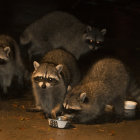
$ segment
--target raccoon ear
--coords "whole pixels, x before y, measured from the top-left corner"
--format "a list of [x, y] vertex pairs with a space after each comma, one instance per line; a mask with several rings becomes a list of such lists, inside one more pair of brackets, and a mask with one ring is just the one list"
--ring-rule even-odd
[[94, 29], [92, 27], [88, 25], [86, 28], [85, 32], [83, 34], [83, 39], [88, 39], [88, 33], [92, 31]]
[[60, 73], [62, 71], [63, 67], [63, 66], [64, 65], [60, 64], [56, 66], [57, 71]]
[[101, 35], [105, 35], [107, 31], [107, 29], [103, 28], [105, 29], [102, 29], [100, 32], [103, 34]]
[[40, 65], [37, 61], [34, 61], [33, 64], [35, 70], [37, 70]]
[[86, 92], [84, 92], [80, 94], [80, 99], [83, 103], [85, 100], [86, 96]]
[[6, 46], [4, 49], [4, 50], [6, 53], [8, 57], [11, 50], [9, 46]]
[[93, 30], [91, 26], [88, 25], [86, 28], [86, 32], [89, 32]]

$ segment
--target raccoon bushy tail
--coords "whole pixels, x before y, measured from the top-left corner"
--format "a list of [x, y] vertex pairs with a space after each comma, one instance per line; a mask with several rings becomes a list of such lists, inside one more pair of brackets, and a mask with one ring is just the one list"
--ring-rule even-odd
[[138, 101], [139, 106], [140, 104], [140, 86], [138, 84], [136, 80], [132, 79], [132, 80], [129, 87], [129, 91], [127, 92], [129, 92], [129, 96], [133, 98], [137, 103]]

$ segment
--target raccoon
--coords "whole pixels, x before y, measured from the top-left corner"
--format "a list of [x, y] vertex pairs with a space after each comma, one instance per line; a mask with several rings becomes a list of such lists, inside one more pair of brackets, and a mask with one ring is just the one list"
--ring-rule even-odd
[[35, 98], [36, 105], [36, 109], [42, 109], [44, 112], [46, 116], [46, 117], [51, 116], [54, 118], [56, 117], [56, 113], [60, 111], [62, 106], [65, 95], [67, 91], [71, 87], [72, 87], [78, 83], [80, 79], [80, 71], [77, 64], [76, 59], [69, 53], [61, 49], [54, 49], [46, 54], [43, 58], [39, 64], [37, 61], [34, 61], [33, 64], [35, 69], [33, 73], [31, 78], [32, 80], [33, 93]]
[[10, 87], [12, 83], [13, 78], [16, 76], [18, 78], [18, 82], [21, 86], [23, 83], [23, 76], [25, 69], [21, 59], [20, 54], [19, 47], [15, 40], [11, 37], [7, 35], [0, 35], [0, 80], [0, 85], [2, 89], [4, 94], [6, 94], [8, 91], [8, 87]]
[[36, 58], [44, 56], [45, 53], [55, 48], [58, 48], [59, 46], [63, 46], [63, 50], [64, 49], [71, 53], [78, 59], [83, 54], [91, 50], [96, 50], [102, 46], [104, 40], [104, 36], [106, 33], [106, 29], [99, 30], [97, 28], [86, 25], [80, 21], [74, 16], [68, 13], [59, 11], [55, 11], [50, 13], [39, 19], [27, 27], [21, 35], [20, 38], [20, 43], [25, 49], [24, 45], [28, 47], [28, 53], [30, 61], [34, 56]]
[[[106, 105], [110, 104], [113, 105], [115, 113], [119, 116], [123, 116], [124, 110], [124, 101], [126, 98], [128, 90], [129, 90], [130, 80], [131, 79], [128, 71], [127, 71], [125, 66], [121, 61], [114, 58], [103, 58], [94, 63], [89, 71], [86, 75], [81, 82], [81, 83], [76, 86], [70, 91], [68, 93], [65, 99], [63, 104], [66, 109], [79, 110], [79, 113], [74, 117], [78, 118], [79, 122], [83, 123], [88, 122], [95, 119], [103, 113], [106, 106]], [[140, 91], [139, 93], [139, 98], [140, 96]]]

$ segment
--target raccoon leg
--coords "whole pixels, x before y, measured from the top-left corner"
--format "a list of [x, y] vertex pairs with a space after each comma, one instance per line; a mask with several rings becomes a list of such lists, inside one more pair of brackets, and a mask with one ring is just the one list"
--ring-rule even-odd
[[38, 110], [42, 110], [42, 108], [39, 100], [36, 95], [35, 98], [36, 96], [35, 100], [36, 104], [35, 102], [35, 108]]
[[37, 89], [33, 88], [33, 92], [35, 100], [35, 107], [30, 108], [26, 109], [26, 111], [31, 112], [41, 112], [42, 110], [41, 104], [36, 90]]
[[29, 112], [42, 112], [43, 110], [42, 109], [38, 109], [35, 107], [31, 108], [27, 108], [26, 111]]
[[53, 117], [55, 120], [56, 117], [56, 113], [60, 111], [61, 107], [61, 105], [59, 103], [51, 112], [52, 119]]
[[22, 72], [18, 72], [17, 76], [18, 78], [18, 82], [20, 86], [23, 86], [23, 73]]
[[120, 96], [116, 98], [113, 103], [115, 113], [116, 113], [118, 118], [122, 118], [124, 113], [124, 101], [123, 97], [120, 97]]
[[43, 111], [41, 107], [42, 106], [37, 106], [37, 105], [34, 107], [26, 109], [27, 112], [42, 112]]
[[6, 94], [8, 90], [8, 88], [11, 84], [12, 78], [12, 76], [8, 75], [10, 76], [6, 76], [3, 80], [3, 92]]
[[35, 94], [37, 92], [34, 92], [35, 101], [35, 107], [32, 107], [25, 110], [28, 112], [42, 112], [43, 111], [40, 103], [39, 98], [37, 95], [38, 94]]

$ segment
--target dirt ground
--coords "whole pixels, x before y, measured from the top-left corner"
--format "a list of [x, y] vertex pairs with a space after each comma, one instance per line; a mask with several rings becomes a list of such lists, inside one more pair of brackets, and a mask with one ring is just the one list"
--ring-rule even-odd
[[73, 140], [71, 139], [76, 140], [82, 139], [91, 140], [131, 140], [133, 139], [138, 140], [140, 139], [140, 119], [128, 120], [124, 120], [118, 123], [113, 122], [113, 123], [96, 124], [92, 125], [80, 124], [73, 124], [73, 127], [68, 129], [63, 129], [53, 128], [48, 125], [48, 121], [44, 117], [42, 113], [38, 112], [26, 112], [26, 108], [30, 107], [33, 103], [33, 102], [32, 98], [29, 98], [29, 95], [18, 99], [10, 99], [7, 101], [1, 101], [0, 104], [0, 139], [3, 140]]
[[[140, 34], [140, 3], [136, 0], [135, 1], [131, 0], [127, 1], [125, 0], [119, 1], [121, 0], [105, 0], [99, 3], [95, 0], [89, 0], [86, 2], [82, 0], [72, 1], [67, 3], [61, 0], [60, 3], [54, 0], [54, 2], [48, 0], [48, 5], [40, 1], [36, 2], [32, 0], [33, 1], [20, 1], [15, 0], [10, 2], [1, 3], [0, 8], [0, 33], [8, 34], [15, 37], [16, 41], [19, 42], [19, 36], [26, 26], [46, 13], [53, 10], [60, 9], [70, 12], [74, 14], [87, 24], [96, 25], [100, 28], [107, 28], [107, 33], [105, 41], [105, 46], [101, 54], [107, 52], [117, 55], [127, 62], [132, 70], [134, 75], [140, 84]], [[48, 120], [44, 118], [43, 114], [40, 112], [27, 112], [25, 109], [33, 105], [33, 99], [32, 95], [31, 88], [21, 92], [24, 93], [21, 97], [13, 97], [5, 100], [1, 99], [0, 102], [0, 140], [133, 140], [140, 140], [140, 110], [136, 115], [136, 117], [132, 120], [123, 120], [119, 122], [110, 122], [91, 124], [73, 124], [73, 127], [68, 129], [61, 129], [53, 128], [48, 125]], [[17, 94], [21, 94], [19, 90]], [[96, 53], [97, 56], [100, 51]], [[12, 92], [17, 92], [16, 90]]]
[[85, 140], [117, 140], [133, 140], [131, 139], [139, 140], [140, 138], [140, 119], [128, 120], [124, 120], [118, 123], [112, 122], [114, 123], [111, 123], [107, 122], [103, 124], [95, 124], [91, 125], [83, 124], [73, 124], [73, 127], [68, 129], [63, 129], [53, 128], [48, 125], [48, 121], [44, 117], [42, 113], [38, 112], [26, 112], [26, 108], [32, 106], [33, 102], [32, 98], [29, 98], [29, 94], [28, 97], [26, 96], [19, 99], [10, 99], [7, 101], [1, 101], [0, 104], [0, 139], [3, 140]]

